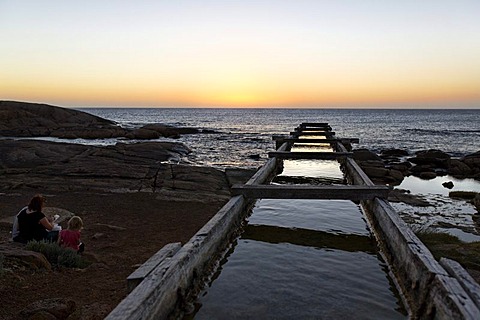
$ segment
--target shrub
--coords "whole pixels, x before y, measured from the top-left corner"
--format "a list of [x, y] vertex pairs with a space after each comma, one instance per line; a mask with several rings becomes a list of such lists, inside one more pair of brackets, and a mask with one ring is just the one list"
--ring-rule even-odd
[[85, 268], [90, 264], [84, 258], [71, 249], [61, 247], [56, 243], [47, 242], [43, 241], [32, 241], [26, 244], [26, 249], [37, 252], [42, 253], [51, 264], [55, 266], [61, 266], [71, 268]]

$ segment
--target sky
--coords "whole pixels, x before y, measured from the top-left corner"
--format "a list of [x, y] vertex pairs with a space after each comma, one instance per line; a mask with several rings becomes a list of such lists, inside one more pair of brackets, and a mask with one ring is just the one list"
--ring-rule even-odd
[[69, 107], [107, 106], [114, 107], [236, 107], [338, 108], [480, 108], [480, 0], [402, 0], [330, 0], [304, 0], [210, 1], [206, 0], [132, 1], [94, 0], [74, 1], [0, 0], [0, 100], [14, 100], [46, 103]]

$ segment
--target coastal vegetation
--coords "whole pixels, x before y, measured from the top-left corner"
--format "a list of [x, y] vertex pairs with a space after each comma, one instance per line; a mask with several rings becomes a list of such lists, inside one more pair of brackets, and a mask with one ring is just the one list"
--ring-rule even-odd
[[473, 277], [478, 281], [479, 279], [471, 272], [472, 270], [480, 272], [480, 242], [473, 242], [467, 243], [462, 241], [457, 237], [444, 232], [440, 232], [430, 229], [425, 229], [427, 230], [416, 231], [416, 233], [419, 238], [429, 249], [437, 260], [443, 257], [455, 260], [461, 264], [464, 268], [468, 269]]
[[43, 241], [32, 241], [26, 244], [25, 249], [41, 253], [43, 254], [52, 266], [56, 267], [79, 268], [83, 269], [89, 266], [90, 262], [74, 251], [70, 249], [61, 247], [56, 243], [47, 242]]

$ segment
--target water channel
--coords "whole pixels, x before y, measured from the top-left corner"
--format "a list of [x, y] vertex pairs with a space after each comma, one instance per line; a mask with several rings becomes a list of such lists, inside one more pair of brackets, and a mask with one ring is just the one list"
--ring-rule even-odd
[[[359, 205], [349, 200], [333, 200], [261, 199], [256, 202], [243, 233], [233, 244], [214, 275], [195, 303], [195, 311], [184, 319], [407, 319], [407, 314], [399, 294], [396, 289], [388, 267], [379, 254], [377, 244]], [[318, 184], [345, 184], [345, 178], [338, 162], [334, 160], [284, 160], [282, 173], [275, 178], [272, 183]], [[291, 151], [332, 151], [329, 145], [318, 145], [314, 148], [295, 144]]]

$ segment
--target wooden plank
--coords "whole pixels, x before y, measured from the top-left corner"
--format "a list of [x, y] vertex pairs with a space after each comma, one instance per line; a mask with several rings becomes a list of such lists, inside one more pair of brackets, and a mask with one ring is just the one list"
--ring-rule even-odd
[[175, 243], [170, 243], [166, 245], [156, 253], [152, 256], [144, 263], [132, 273], [127, 277], [127, 290], [129, 293], [145, 278], [156, 268], [161, 264], [165, 262], [167, 258], [171, 258], [181, 247], [180, 241]]
[[234, 185], [231, 190], [233, 195], [242, 195], [248, 198], [257, 199], [340, 199], [357, 201], [364, 200], [371, 200], [377, 197], [384, 199], [388, 197], [389, 190], [388, 186], [363, 186], [351, 185], [321, 186], [299, 185]]
[[295, 143], [334, 143], [338, 142], [345, 143], [359, 143], [359, 139], [357, 138], [340, 138], [342, 139], [336, 138], [307, 138], [303, 139], [295, 138], [283, 138], [282, 141], [290, 142]]
[[304, 122], [299, 125], [302, 127], [322, 127], [329, 126], [329, 124], [327, 123], [316, 123]]
[[293, 130], [297, 132], [304, 131], [313, 131], [317, 132], [318, 131], [322, 132], [326, 131], [330, 131], [333, 129], [329, 126], [327, 127], [322, 127], [324, 128], [316, 127], [309, 128], [303, 127], [297, 127]]
[[295, 132], [290, 132], [290, 135], [295, 136], [306, 136], [310, 135], [321, 136], [331, 136], [335, 135], [335, 132], [329, 131], [308, 132], [299, 132], [293, 131]]
[[282, 159], [315, 159], [328, 160], [332, 160], [340, 158], [352, 156], [354, 154], [350, 152], [298, 152], [278, 151], [273, 152], [269, 152], [268, 154], [270, 158], [276, 157]]
[[466, 270], [456, 261], [449, 259], [445, 258], [441, 258], [440, 263], [448, 272], [452, 276], [457, 280], [470, 297], [474, 303], [475, 303], [476, 307], [480, 309], [480, 286]]

